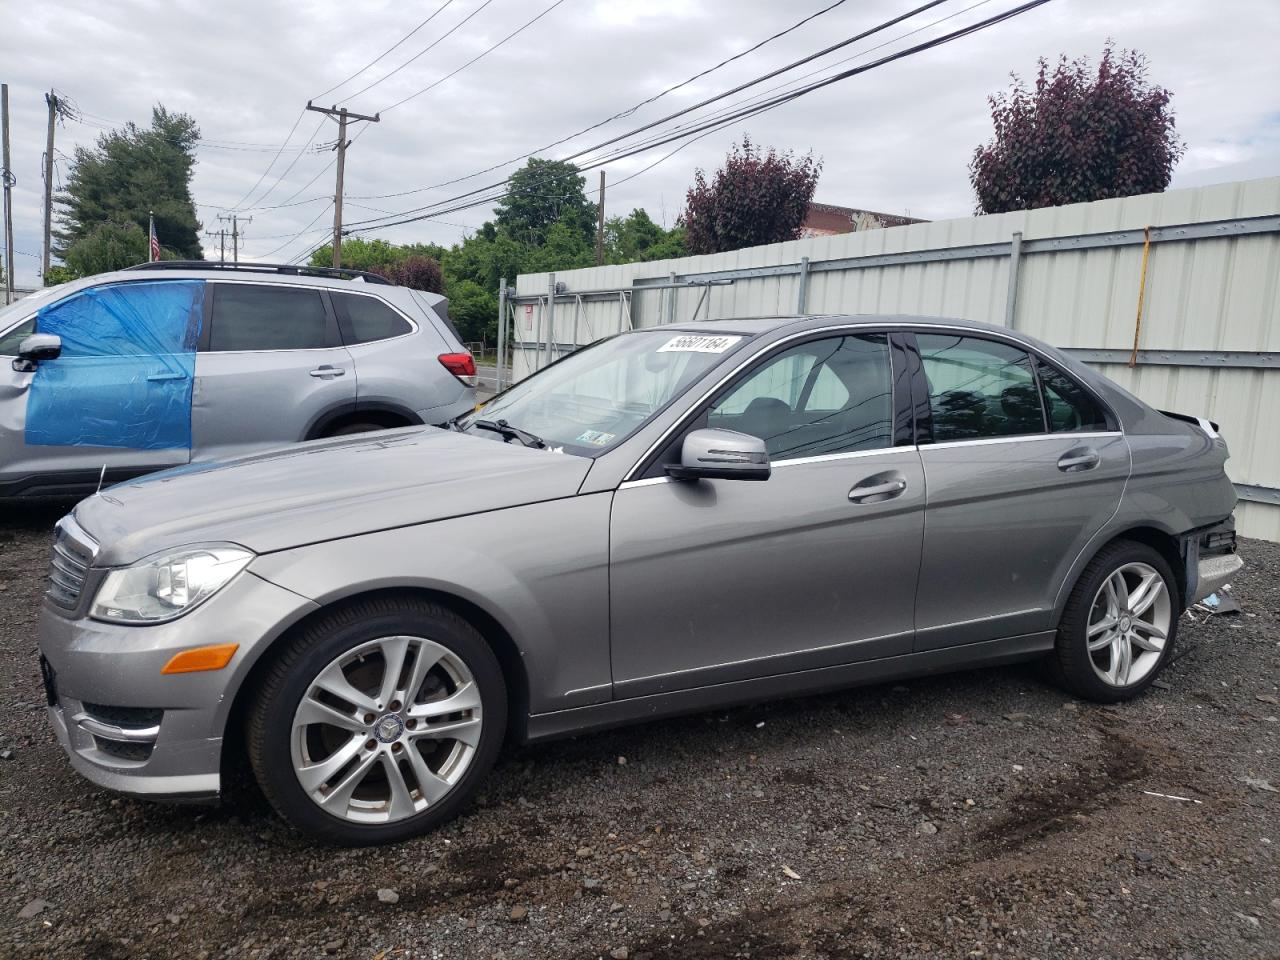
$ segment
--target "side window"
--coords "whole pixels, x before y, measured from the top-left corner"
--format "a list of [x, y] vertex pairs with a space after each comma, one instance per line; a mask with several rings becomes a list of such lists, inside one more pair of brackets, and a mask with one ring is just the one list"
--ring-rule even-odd
[[89, 288], [41, 309], [36, 316], [36, 331], [58, 335], [62, 342], [62, 358], [107, 357], [146, 357], [194, 353], [200, 332], [205, 286], [201, 280], [150, 280], [113, 283]]
[[1008, 345], [979, 338], [948, 334], [921, 334], [917, 340], [928, 383], [934, 442], [939, 442], [1045, 433], [1043, 413], [1028, 353]]
[[707, 414], [708, 427], [736, 430], [764, 439], [771, 458], [777, 460], [882, 448], [892, 445], [893, 412], [890, 357], [886, 333], [834, 337], [805, 343], [782, 352], [757, 368], [713, 404]]
[[1091, 395], [1081, 386], [1065, 374], [1041, 360], [1038, 364], [1038, 370], [1046, 412], [1051, 432], [1081, 432], [1104, 431], [1108, 429], [1106, 416]]
[[35, 318], [33, 317], [0, 336], [0, 356], [16, 356], [20, 345], [23, 340], [35, 332]]
[[369, 342], [397, 337], [410, 332], [412, 328], [408, 321], [380, 299], [370, 296], [332, 292], [331, 297], [340, 323], [344, 341], [349, 345]]
[[235, 283], [217, 283], [214, 295], [209, 347], [213, 352], [315, 349], [329, 346], [327, 315], [319, 291], [286, 287]]

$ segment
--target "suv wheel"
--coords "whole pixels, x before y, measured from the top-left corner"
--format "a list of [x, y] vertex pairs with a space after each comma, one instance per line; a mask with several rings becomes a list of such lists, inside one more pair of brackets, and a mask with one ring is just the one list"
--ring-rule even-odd
[[1067, 689], [1084, 698], [1102, 702], [1115, 702], [1136, 696], [1153, 682], [1172, 654], [1180, 612], [1176, 583], [1168, 563], [1155, 549], [1137, 542], [1120, 541], [1105, 548], [1084, 570], [1070, 597], [1059, 628], [1051, 669]]
[[275, 810], [292, 825], [317, 838], [347, 846], [394, 842], [426, 832], [458, 813], [495, 761], [505, 732], [507, 700], [502, 672], [491, 650], [474, 627], [446, 608], [411, 597], [363, 600], [335, 612], [306, 628], [272, 665], [260, 687], [248, 721], [248, 754], [258, 782]]
[[369, 422], [357, 422], [347, 424], [339, 428], [328, 431], [325, 435], [327, 437], [334, 437], [358, 434], [379, 431], [387, 428], [381, 425]]

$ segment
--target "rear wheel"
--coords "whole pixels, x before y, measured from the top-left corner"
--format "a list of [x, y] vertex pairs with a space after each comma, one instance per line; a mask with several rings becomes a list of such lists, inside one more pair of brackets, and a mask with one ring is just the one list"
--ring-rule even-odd
[[1085, 569], [1070, 596], [1058, 633], [1052, 664], [1054, 675], [1070, 690], [1081, 697], [1102, 702], [1114, 702], [1131, 698], [1150, 686], [1171, 656], [1177, 631], [1179, 606], [1176, 582], [1167, 561], [1152, 547], [1131, 541], [1119, 541], [1103, 549]]
[[395, 842], [427, 831], [458, 813], [493, 764], [506, 729], [506, 689], [496, 657], [476, 630], [450, 610], [418, 599], [391, 597], [360, 601], [311, 625], [289, 645], [267, 674], [251, 712], [248, 733], [249, 756], [258, 782], [275, 810], [293, 826], [322, 840], [349, 845]]

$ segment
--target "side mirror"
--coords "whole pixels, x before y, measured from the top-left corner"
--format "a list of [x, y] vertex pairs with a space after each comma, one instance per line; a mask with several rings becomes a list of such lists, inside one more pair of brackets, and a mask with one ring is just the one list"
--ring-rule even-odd
[[769, 479], [771, 471], [766, 445], [760, 438], [739, 432], [720, 429], [699, 429], [688, 434], [683, 441], [680, 464], [667, 465], [666, 472], [676, 479], [723, 479], [763, 481]]
[[13, 369], [18, 372], [33, 372], [40, 361], [55, 360], [61, 355], [62, 343], [58, 335], [35, 333], [22, 340], [19, 346], [17, 358], [13, 362]]

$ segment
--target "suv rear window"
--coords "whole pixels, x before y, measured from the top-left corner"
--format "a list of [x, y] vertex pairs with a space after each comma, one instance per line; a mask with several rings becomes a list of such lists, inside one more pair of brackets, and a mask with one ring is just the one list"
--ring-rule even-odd
[[218, 283], [214, 294], [209, 349], [216, 352], [315, 349], [329, 347], [327, 315], [319, 291], [275, 286], [233, 283]]
[[332, 292], [331, 295], [345, 344], [351, 345], [393, 338], [410, 332], [412, 328], [408, 321], [380, 299], [372, 296]]

